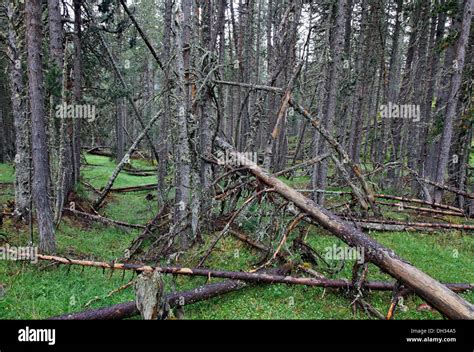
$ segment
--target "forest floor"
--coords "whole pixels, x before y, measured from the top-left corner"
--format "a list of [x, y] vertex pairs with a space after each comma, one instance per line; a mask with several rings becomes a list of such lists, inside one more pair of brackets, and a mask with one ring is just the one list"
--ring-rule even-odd
[[[5, 286], [5, 294], [0, 299], [0, 319], [42, 319], [58, 315], [134, 300], [133, 288], [127, 288], [108, 297], [109, 293], [130, 281], [134, 274], [117, 272], [113, 274], [90, 268], [52, 266], [42, 262], [37, 264], [2, 260], [0, 264], [0, 285]], [[354, 315], [351, 308], [351, 299], [338, 292], [316, 288], [277, 284], [254, 286], [213, 299], [185, 307], [185, 319], [370, 319], [364, 312], [359, 311]], [[471, 234], [454, 231], [434, 232], [371, 232], [371, 236], [420, 269], [442, 282], [474, 283], [474, 239]], [[86, 258], [109, 262], [122, 257], [132, 241], [141, 232], [137, 230], [126, 231], [99, 224], [87, 224], [72, 217], [65, 215], [57, 232], [58, 255], [73, 258]], [[100, 213], [110, 218], [135, 224], [145, 224], [157, 214], [156, 200], [147, 200], [148, 191], [123, 194], [114, 193]], [[217, 246], [206, 263], [207, 267], [238, 271], [252, 269], [262, 256], [233, 237], [227, 235]], [[107, 157], [87, 155], [87, 164], [83, 169], [82, 178], [97, 189], [103, 187], [116, 164]], [[28, 227], [15, 225], [11, 218], [5, 217], [0, 228], [0, 246], [21, 246], [27, 244], [29, 236]], [[443, 319], [439, 313], [431, 311], [418, 311], [416, 307], [425, 302], [414, 296], [409, 296], [404, 301], [405, 311], [398, 310], [395, 319]], [[0, 202], [3, 206], [14, 197], [13, 182], [13, 166], [0, 163]], [[312, 226], [308, 240], [309, 244], [322, 252], [333, 244], [344, 245], [341, 241], [320, 229]], [[207, 278], [178, 277], [172, 280], [168, 277], [166, 281], [167, 290], [186, 290], [208, 283]], [[156, 177], [139, 177], [121, 173], [113, 188], [156, 183]], [[181, 260], [181, 264], [191, 266], [197, 263], [217, 234], [205, 236], [206, 244], [189, 252]], [[392, 292], [371, 292], [366, 299], [384, 315], [387, 311]], [[369, 280], [394, 280], [371, 264], [368, 275]], [[342, 270], [330, 278], [351, 278], [352, 263], [347, 263]], [[297, 188], [306, 188], [308, 181], [305, 177], [287, 181]], [[93, 193], [83, 186], [77, 189], [78, 196], [93, 199]], [[139, 168], [151, 167], [144, 162], [132, 160], [133, 166]], [[461, 294], [467, 300], [474, 304], [474, 292]], [[397, 214], [398, 218], [408, 219], [406, 215]]]

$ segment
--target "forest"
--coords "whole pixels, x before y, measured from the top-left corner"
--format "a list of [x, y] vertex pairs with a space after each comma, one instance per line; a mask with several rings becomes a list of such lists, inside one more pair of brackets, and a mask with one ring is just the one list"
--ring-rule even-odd
[[107, 320], [296, 320], [474, 320], [474, 45], [474, 0], [0, 0], [0, 319]]

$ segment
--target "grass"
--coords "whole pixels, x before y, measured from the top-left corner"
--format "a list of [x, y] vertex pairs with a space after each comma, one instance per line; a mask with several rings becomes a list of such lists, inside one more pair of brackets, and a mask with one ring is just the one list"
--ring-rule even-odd
[[[45, 263], [33, 264], [24, 262], [0, 261], [0, 282], [6, 286], [5, 296], [0, 301], [0, 319], [41, 319], [70, 312], [75, 312], [133, 300], [133, 289], [127, 289], [107, 297], [108, 293], [128, 282], [133, 277], [132, 273], [104, 273], [100, 270], [50, 266]], [[320, 288], [283, 285], [262, 285], [248, 288], [186, 307], [186, 319], [369, 319], [366, 314], [359, 311], [353, 316], [350, 306], [351, 300], [343, 294]], [[474, 239], [469, 235], [456, 232], [428, 233], [381, 233], [373, 232], [372, 236], [384, 245], [395, 250], [399, 255], [438, 280], [446, 282], [474, 282]], [[122, 257], [126, 248], [140, 231], [124, 231], [99, 225], [88, 226], [66, 217], [57, 232], [58, 255], [108, 261]], [[100, 212], [108, 217], [132, 223], [145, 223], [157, 213], [156, 200], [146, 201], [146, 195], [153, 192], [141, 192], [126, 194], [114, 194]], [[236, 271], [250, 269], [261, 259], [260, 254], [229, 236], [220, 241], [206, 263], [210, 267]], [[83, 178], [97, 189], [104, 186], [116, 165], [107, 157], [87, 155], [87, 164], [83, 169]], [[438, 313], [415, 310], [422, 300], [412, 296], [404, 300], [407, 311], [397, 311], [396, 319], [442, 319]], [[313, 226], [308, 235], [308, 242], [321, 253], [334, 244], [343, 245], [342, 241]], [[17, 228], [8, 217], [0, 229], [10, 245], [25, 245], [28, 240], [28, 231], [24, 228]], [[208, 282], [207, 278], [166, 277], [167, 291], [192, 289]], [[138, 177], [121, 173], [113, 187], [123, 187], [156, 183], [156, 177]], [[205, 236], [206, 244], [187, 253], [182, 259], [182, 264], [192, 266], [197, 263], [217, 234]], [[382, 313], [386, 313], [391, 292], [372, 292], [368, 298], [369, 302]], [[13, 169], [10, 165], [0, 164], [0, 183], [13, 182]], [[388, 276], [371, 264], [368, 278], [374, 280], [391, 280]], [[308, 177], [298, 177], [284, 181], [296, 188], [305, 188], [309, 181]], [[12, 184], [0, 188], [0, 200], [2, 204], [13, 197]], [[341, 271], [330, 277], [339, 278], [351, 278], [352, 263], [347, 263]], [[77, 190], [83, 196], [93, 200], [94, 194], [83, 186]], [[133, 167], [150, 168], [145, 162], [132, 160]], [[462, 294], [469, 302], [474, 302], [474, 293]]]
[[14, 198], [14, 191], [13, 187], [14, 177], [14, 171], [11, 165], [3, 164], [0, 163], [0, 204], [4, 204], [10, 199]]

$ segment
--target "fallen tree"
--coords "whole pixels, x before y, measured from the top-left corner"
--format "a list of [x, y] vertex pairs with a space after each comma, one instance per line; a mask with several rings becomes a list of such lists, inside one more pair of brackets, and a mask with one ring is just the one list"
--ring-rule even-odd
[[363, 224], [367, 223], [370, 224], [393, 225], [400, 226], [404, 228], [421, 228], [440, 229], [474, 231], [474, 225], [453, 224], [443, 223], [432, 223], [410, 222], [403, 222], [392, 220], [369, 219], [353, 218], [345, 217], [341, 216], [342, 219], [349, 221], [355, 222], [358, 224]]
[[430, 202], [418, 199], [409, 198], [389, 195], [383, 194], [375, 194], [375, 198], [385, 199], [413, 203], [431, 206], [431, 207], [436, 208], [450, 210], [457, 213], [462, 214], [465, 212], [462, 209], [447, 205]]
[[[241, 289], [247, 286], [245, 282], [233, 280], [228, 280], [223, 282], [212, 284], [208, 284], [189, 291], [172, 293], [166, 296], [167, 302], [171, 308], [188, 305], [227, 294]], [[116, 320], [129, 318], [140, 314], [134, 300], [108, 307], [88, 310], [81, 312], [67, 314], [50, 318], [50, 320]], [[365, 282], [363, 288], [372, 290], [383, 291], [393, 291], [396, 285], [395, 283], [383, 282]], [[463, 292], [474, 289], [474, 284], [447, 284], [445, 285], [455, 292]], [[340, 280], [333, 288], [350, 289], [354, 286], [350, 281]], [[404, 295], [410, 292], [405, 291]]]
[[[62, 257], [44, 255], [38, 254], [38, 260], [50, 261], [67, 265], [74, 265], [114, 270], [126, 270], [138, 272], [151, 272], [156, 271], [160, 273], [187, 276], [200, 276], [209, 278], [224, 278], [255, 283], [275, 283], [301, 285], [313, 287], [338, 288], [350, 288], [351, 282], [340, 279], [320, 279], [301, 277], [285, 276], [277, 274], [271, 271], [265, 272], [239, 272], [210, 269], [175, 267], [164, 267], [144, 265], [142, 264], [97, 262], [96, 261], [73, 259]], [[373, 289], [384, 290], [385, 284], [374, 284]], [[473, 288], [471, 284], [452, 284], [455, 285], [468, 285], [463, 287], [469, 289]], [[461, 289], [461, 286], [456, 289]]]
[[110, 225], [122, 228], [145, 229], [145, 225], [132, 224], [107, 218], [99, 215], [95, 215], [79, 211], [69, 208], [65, 208], [64, 211], [72, 214], [78, 216], [85, 218], [102, 223], [108, 225]]
[[359, 247], [364, 248], [366, 260], [371, 262], [410, 288], [434, 307], [451, 319], [474, 319], [474, 306], [451, 291], [447, 287], [399, 257], [391, 250], [383, 246], [348, 222], [318, 206], [314, 202], [271, 175], [251, 161], [243, 154], [235, 151], [232, 146], [220, 138], [216, 138], [216, 142], [219, 148], [227, 151], [234, 160], [238, 161], [238, 165], [231, 165], [237, 167], [245, 166], [251, 174], [258, 178], [260, 182], [269, 187], [288, 201], [294, 204], [309, 217], [352, 247]]
[[119, 193], [128, 193], [144, 191], [151, 190], [156, 190], [158, 186], [158, 184], [148, 184], [150, 185], [133, 186], [121, 188], [114, 188], [110, 189], [110, 192]]
[[360, 229], [371, 231], [396, 232], [403, 232], [401, 231], [412, 232], [420, 231], [429, 232], [434, 232], [436, 229], [428, 228], [420, 228], [411, 226], [391, 224], [384, 224], [368, 222], [355, 222]]
[[[188, 291], [171, 293], [166, 296], [166, 300], [171, 308], [188, 305], [209, 299], [221, 296], [228, 293], [236, 291], [248, 286], [246, 282], [234, 280], [228, 280], [217, 283], [204, 285], [192, 290]], [[103, 308], [83, 311], [83, 312], [68, 314], [50, 318], [52, 320], [113, 320], [124, 319], [139, 315], [139, 311], [136, 305], [135, 301], [131, 301]], [[287, 274], [290, 270], [289, 266], [282, 267], [269, 270], [268, 273], [283, 275]]]
[[429, 213], [441, 215], [446, 216], [465, 217], [465, 215], [455, 211], [444, 210], [429, 208], [412, 206], [401, 203], [392, 203], [388, 202], [376, 201], [376, 203], [380, 205], [393, 207], [397, 207], [399, 211], [410, 210], [420, 213]]
[[86, 151], [86, 153], [92, 155], [108, 157], [112, 157], [113, 155], [114, 154], [110, 151], [108, 150], [104, 150], [106, 149], [102, 147], [96, 147]]

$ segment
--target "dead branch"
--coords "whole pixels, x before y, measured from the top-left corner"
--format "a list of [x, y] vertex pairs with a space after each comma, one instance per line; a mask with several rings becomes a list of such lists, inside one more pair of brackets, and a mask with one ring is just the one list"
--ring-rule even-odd
[[95, 215], [71, 209], [72, 208], [65, 208], [64, 211], [68, 212], [74, 215], [79, 216], [95, 221], [108, 225], [111, 225], [116, 226], [122, 228], [145, 229], [145, 225], [132, 224], [107, 218], [99, 215]]
[[463, 214], [464, 212], [462, 209], [447, 205], [436, 203], [431, 203], [423, 200], [410, 198], [395, 196], [383, 194], [375, 194], [376, 199], [377, 198], [393, 200], [404, 202], [420, 204], [424, 205], [428, 205], [434, 208], [444, 209], [459, 213], [459, 214]]

